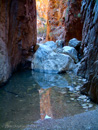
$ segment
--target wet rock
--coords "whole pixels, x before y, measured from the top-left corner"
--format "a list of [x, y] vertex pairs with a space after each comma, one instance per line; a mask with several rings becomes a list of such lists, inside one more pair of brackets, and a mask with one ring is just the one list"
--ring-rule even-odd
[[78, 61], [77, 52], [74, 47], [66, 46], [64, 47], [63, 48], [63, 53], [69, 55], [75, 62], [76, 64]]
[[59, 73], [64, 72], [68, 70], [72, 70], [73, 69], [75, 64], [74, 63], [73, 59], [69, 56], [64, 54], [54, 52], [53, 50], [55, 50], [57, 46], [56, 43], [52, 42], [46, 42], [45, 44], [41, 45], [40, 46], [34, 55], [34, 58], [32, 60], [32, 64], [31, 68], [36, 71], [50, 73]]
[[81, 43], [81, 41], [79, 41], [75, 38], [74, 38], [70, 40], [68, 45], [75, 48], [80, 47]]

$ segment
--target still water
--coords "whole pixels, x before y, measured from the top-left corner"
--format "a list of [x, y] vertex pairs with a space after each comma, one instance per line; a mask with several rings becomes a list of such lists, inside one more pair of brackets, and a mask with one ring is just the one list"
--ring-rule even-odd
[[94, 109], [97, 107], [94, 103], [92, 108], [87, 109], [83, 109], [81, 105], [82, 103], [83, 102], [77, 100], [77, 99], [80, 95], [79, 91], [77, 90], [76, 92], [75, 87], [80, 86], [85, 82], [81, 79], [82, 78], [76, 76], [71, 73], [61, 74], [47, 74], [35, 72], [33, 72], [30, 70], [25, 70], [27, 71], [19, 72], [15, 73], [8, 83], [8, 84], [1, 88], [0, 89], [0, 130], [22, 130], [27, 126], [34, 123], [36, 121], [40, 120], [44, 120], [48, 118], [56, 119], [66, 117], [64, 116], [69, 116], [84, 112], [84, 111]]

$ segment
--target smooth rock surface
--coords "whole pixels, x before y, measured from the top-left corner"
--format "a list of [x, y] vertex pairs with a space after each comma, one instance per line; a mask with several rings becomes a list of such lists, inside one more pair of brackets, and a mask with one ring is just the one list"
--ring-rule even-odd
[[91, 110], [93, 111], [86, 112], [72, 116], [63, 118], [64, 119], [59, 119], [55, 120], [53, 119], [41, 121], [38, 123], [33, 124], [26, 127], [24, 130], [98, 130], [98, 108], [95, 110]]
[[70, 40], [68, 45], [75, 48], [81, 45], [81, 41], [79, 41], [75, 38], [74, 38]]
[[74, 47], [66, 46], [64, 47], [63, 48], [63, 52], [64, 54], [68, 54], [75, 62], [76, 64], [78, 61], [77, 52]]
[[73, 69], [75, 64], [74, 63], [73, 59], [69, 56], [64, 54], [54, 52], [51, 48], [47, 46], [47, 42], [46, 44], [40, 45], [40, 46], [34, 55], [33, 60], [32, 58], [32, 63], [31, 68], [34, 70], [42, 72], [53, 73], [59, 73], [64, 72], [68, 70], [72, 70]]

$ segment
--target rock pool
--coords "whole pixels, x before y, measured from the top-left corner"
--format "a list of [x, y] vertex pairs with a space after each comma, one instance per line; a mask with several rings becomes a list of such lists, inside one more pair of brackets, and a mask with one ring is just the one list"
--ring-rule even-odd
[[65, 74], [50, 74], [34, 72], [30, 70], [25, 70], [27, 71], [23, 71], [15, 73], [8, 83], [0, 89], [0, 130], [20, 130], [24, 129], [29, 125], [34, 124], [36, 121], [48, 119], [49, 118], [54, 119], [58, 119], [71, 116], [77, 114], [94, 109], [96, 109], [97, 105], [91, 102], [88, 97], [84, 96], [80, 94], [79, 89], [86, 80], [74, 75], [71, 71]]

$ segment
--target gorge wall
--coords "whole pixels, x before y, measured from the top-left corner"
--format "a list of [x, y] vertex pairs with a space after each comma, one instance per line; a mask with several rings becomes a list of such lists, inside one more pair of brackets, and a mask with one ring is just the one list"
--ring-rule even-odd
[[98, 0], [92, 0], [92, 1], [90, 0], [86, 1], [88, 0], [83, 0], [82, 3], [82, 15], [83, 19], [82, 19], [84, 22], [82, 36], [82, 43], [81, 47], [83, 55], [83, 58], [81, 62], [81, 66], [79, 70], [79, 74], [87, 78], [88, 79], [88, 83], [86, 83], [83, 87], [81, 91], [82, 91], [82, 93], [89, 95], [92, 100], [98, 103]]
[[76, 0], [78, 1], [72, 0], [50, 0], [49, 3], [48, 11], [47, 22], [47, 35], [46, 39], [48, 40], [52, 40], [55, 41], [59, 39], [61, 40], [62, 39], [66, 41], [67, 42], [71, 39], [75, 37], [76, 38], [79, 40], [83, 39], [82, 38], [82, 30], [83, 24], [81, 22], [81, 16], [80, 12], [81, 8], [81, 1], [83, 0]]
[[20, 63], [23, 63], [23, 65], [30, 54], [31, 56], [33, 46], [36, 44], [36, 38], [37, 34], [36, 27], [36, 4], [35, 0], [13, 0], [0, 0], [0, 84], [4, 82], [8, 79], [11, 74], [11, 72], [15, 70]]

